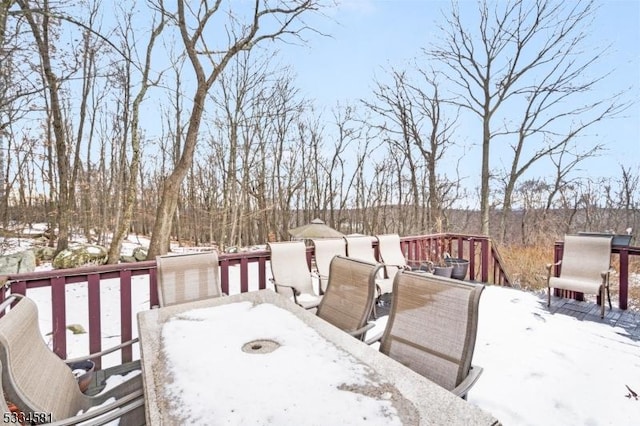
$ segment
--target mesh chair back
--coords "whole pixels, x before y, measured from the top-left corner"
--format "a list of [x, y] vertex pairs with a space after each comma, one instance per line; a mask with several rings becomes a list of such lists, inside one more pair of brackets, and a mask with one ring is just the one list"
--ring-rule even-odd
[[3, 367], [2, 374], [2, 386], [7, 400], [17, 405], [23, 412], [40, 412], [51, 413], [54, 420], [64, 419], [75, 415], [81, 410], [87, 409], [91, 405], [80, 391], [71, 370], [46, 344], [42, 337], [39, 327], [37, 305], [30, 299], [22, 296], [13, 307], [0, 318], [0, 361]]
[[480, 296], [484, 285], [472, 284], [422, 273], [402, 271], [395, 276], [393, 291], [394, 295], [388, 323], [381, 341], [380, 351], [450, 391], [463, 381], [469, 373], [476, 339]]
[[347, 246], [347, 256], [351, 258], [363, 260], [372, 263], [378, 263], [375, 257], [375, 251], [372, 245], [372, 238], [368, 236], [344, 236]]
[[385, 234], [383, 235], [377, 235], [379, 253], [382, 260], [385, 264], [394, 265], [400, 267], [408, 266], [404, 255], [401, 249], [399, 234]]
[[388, 278], [393, 279], [398, 270], [406, 268], [408, 266], [404, 255], [401, 249], [399, 234], [384, 234], [382, 235], [377, 235], [376, 237], [378, 241], [378, 248], [381, 260], [384, 263]]
[[290, 242], [273, 242], [267, 243], [271, 253], [270, 261], [272, 276], [275, 282], [276, 292], [282, 294], [287, 297], [293, 297], [292, 290], [289, 288], [276, 285], [278, 284], [295, 287], [301, 294], [314, 294], [312, 279], [310, 270], [307, 262], [306, 245], [301, 241], [292, 241]]
[[564, 242], [564, 247], [561, 268], [560, 278], [567, 278], [585, 281], [590, 281], [600, 285], [602, 280], [601, 273], [609, 269], [611, 264], [611, 250], [612, 238], [610, 237], [565, 235]]
[[317, 315], [339, 328], [348, 332], [356, 331], [365, 325], [372, 311], [375, 294], [375, 276], [382, 265], [349, 258], [342, 256], [335, 256], [331, 262], [328, 288], [318, 308]]
[[203, 253], [190, 253], [174, 255], [157, 256], [157, 272], [158, 294], [160, 306], [167, 306], [215, 297], [222, 296], [219, 281], [219, 265], [217, 252], [205, 252]]
[[342, 238], [338, 238], [334, 239], [316, 239], [312, 240], [314, 247], [314, 253], [316, 265], [320, 279], [321, 290], [324, 294], [327, 288], [331, 262], [335, 255], [346, 256], [346, 249], [345, 240]]

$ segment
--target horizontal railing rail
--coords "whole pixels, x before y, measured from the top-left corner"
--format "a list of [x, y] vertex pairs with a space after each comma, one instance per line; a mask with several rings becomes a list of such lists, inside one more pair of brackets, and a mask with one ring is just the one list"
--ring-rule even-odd
[[[143, 309], [149, 309], [158, 304], [156, 281], [156, 262], [152, 261], [90, 266], [80, 268], [51, 270], [0, 276], [0, 281], [5, 283], [0, 290], [0, 302], [10, 293], [28, 294], [30, 290], [38, 288], [49, 288], [51, 301], [52, 350], [62, 358], [67, 358], [67, 314], [74, 306], [68, 306], [65, 293], [70, 285], [81, 283], [87, 283], [87, 297], [89, 354], [102, 351], [102, 332], [101, 287], [106, 280], [116, 280], [120, 295], [120, 343], [129, 341], [136, 335], [132, 299], [134, 285], [148, 286], [143, 291], [149, 295]], [[468, 279], [473, 281], [490, 282], [489, 277], [493, 278], [493, 284], [510, 285], [499, 258], [488, 237], [457, 234], [436, 234], [432, 235], [401, 237], [401, 245], [407, 259], [422, 262], [432, 260], [446, 252], [453, 257], [469, 259]], [[271, 256], [267, 249], [235, 253], [224, 253], [219, 256], [221, 288], [224, 293], [229, 294], [268, 288], [267, 263]], [[134, 360], [131, 346], [121, 350], [121, 361], [125, 363]], [[313, 255], [313, 246], [307, 249], [307, 256], [310, 266]], [[145, 276], [147, 280], [132, 280], [138, 276]], [[230, 273], [232, 268], [239, 268], [235, 273]], [[378, 258], [377, 243], [373, 242]], [[101, 360], [95, 361], [99, 369]]]
[[401, 242], [406, 258], [415, 261], [435, 261], [443, 257], [444, 253], [448, 253], [451, 257], [469, 259], [469, 280], [508, 286], [511, 286], [511, 282], [496, 248], [491, 239], [485, 236], [446, 233], [429, 235], [402, 237]]
[[[630, 256], [640, 256], [640, 247], [632, 246], [624, 246], [612, 245], [611, 253], [618, 256], [619, 266], [619, 270], [617, 270], [619, 285], [618, 303], [620, 309], [624, 310], [628, 309], [629, 273], [629, 266]], [[554, 261], [555, 265], [553, 270], [554, 276], [560, 276], [561, 266], [557, 264], [563, 257], [564, 241], [556, 241], [554, 244]], [[554, 290], [555, 294], [559, 296], [570, 297], [579, 300], [584, 300], [584, 295], [581, 293], [562, 290]], [[602, 301], [598, 300], [598, 303], [605, 303]]]

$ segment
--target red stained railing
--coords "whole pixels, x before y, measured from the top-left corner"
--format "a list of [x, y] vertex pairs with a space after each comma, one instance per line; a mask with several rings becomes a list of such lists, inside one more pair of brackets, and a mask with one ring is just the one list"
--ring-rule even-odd
[[[102, 344], [101, 287], [105, 280], [115, 279], [119, 282], [120, 298], [120, 342], [130, 341], [134, 334], [132, 295], [132, 285], [139, 285], [131, 279], [136, 276], [148, 276], [147, 282], [149, 295], [148, 308], [158, 304], [156, 284], [156, 261], [144, 261], [135, 263], [127, 263], [25, 273], [0, 277], [0, 281], [5, 280], [6, 284], [0, 288], [0, 302], [10, 293], [28, 294], [31, 289], [46, 287], [50, 288], [51, 300], [52, 341], [54, 353], [66, 359], [67, 349], [66, 329], [67, 323], [67, 312], [75, 307], [67, 306], [65, 294], [69, 284], [87, 283], [87, 294], [89, 353], [95, 353], [103, 349]], [[511, 285], [497, 254], [488, 237], [453, 234], [436, 234], [432, 235], [401, 237], [401, 246], [407, 258], [417, 261], [434, 260], [446, 251], [453, 257], [464, 258], [470, 260], [468, 279], [473, 281], [488, 282], [491, 275], [494, 284]], [[230, 294], [230, 288], [243, 292], [267, 288], [267, 263], [271, 254], [265, 250], [237, 253], [227, 253], [219, 255], [221, 287], [224, 293]], [[230, 283], [230, 267], [239, 267], [239, 283]], [[122, 350], [121, 359], [123, 363], [131, 361], [133, 357], [131, 347]], [[313, 247], [309, 247], [307, 252], [310, 265], [313, 254]]]

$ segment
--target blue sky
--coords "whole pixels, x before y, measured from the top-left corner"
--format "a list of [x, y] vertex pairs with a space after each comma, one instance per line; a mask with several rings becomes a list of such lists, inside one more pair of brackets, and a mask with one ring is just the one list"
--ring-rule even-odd
[[[315, 100], [320, 107], [329, 108], [337, 102], [353, 101], [370, 96], [377, 78], [384, 78], [384, 70], [393, 67], [402, 68], [414, 58], [421, 56], [421, 49], [437, 36], [435, 21], [442, 21], [441, 9], [448, 7], [449, 0], [344, 0], [338, 9], [331, 11], [332, 21], [322, 20], [318, 28], [332, 37], [310, 37], [308, 46], [283, 49], [285, 62], [292, 64], [302, 93]], [[612, 72], [604, 92], [626, 90], [630, 99], [640, 99], [640, 0], [603, 0], [591, 28], [590, 38], [595, 47], [599, 45], [612, 45], [598, 66], [600, 70]], [[606, 145], [606, 151], [599, 159], [583, 164], [590, 176], [600, 176], [619, 175], [619, 164], [638, 169], [640, 156], [636, 155], [640, 147], [640, 106], [636, 103], [624, 113], [623, 117], [594, 128], [593, 137]], [[460, 0], [460, 7], [475, 9], [477, 4], [475, 0]]]

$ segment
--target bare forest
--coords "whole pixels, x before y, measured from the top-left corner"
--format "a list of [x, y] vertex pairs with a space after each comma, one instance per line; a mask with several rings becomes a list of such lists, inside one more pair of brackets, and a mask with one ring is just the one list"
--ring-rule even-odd
[[[318, 218], [345, 233], [413, 235], [438, 232], [481, 233], [507, 244], [545, 244], [568, 232], [640, 229], [640, 171], [623, 165], [606, 177], [580, 177], [575, 173], [584, 161], [604, 154], [604, 141], [589, 136], [600, 123], [621, 116], [629, 106], [622, 88], [613, 88], [604, 96], [594, 90], [607, 82], [607, 74], [590, 72], [604, 51], [585, 46], [590, 19], [598, 10], [595, 3], [550, 1], [479, 1], [462, 15], [454, 2], [440, 20], [442, 38], [416, 48], [413, 64], [387, 67], [367, 98], [338, 102], [328, 109], [301, 95], [291, 59], [279, 53], [280, 46], [307, 45], [311, 37], [330, 37], [322, 29], [333, 5], [319, 0], [258, 0], [251, 2], [160, 0], [129, 2], [22, 0], [0, 0], [0, 227], [45, 222], [57, 232], [57, 250], [65, 249], [74, 233], [110, 248], [110, 262], [117, 262], [124, 237], [130, 232], [152, 236], [149, 258], [168, 250], [170, 238], [186, 245], [248, 246], [289, 238], [286, 230]], [[482, 150], [480, 176], [471, 176], [460, 166], [462, 133], [469, 121], [477, 131], [470, 140]], [[530, 175], [535, 167], [546, 171], [544, 175]]]

